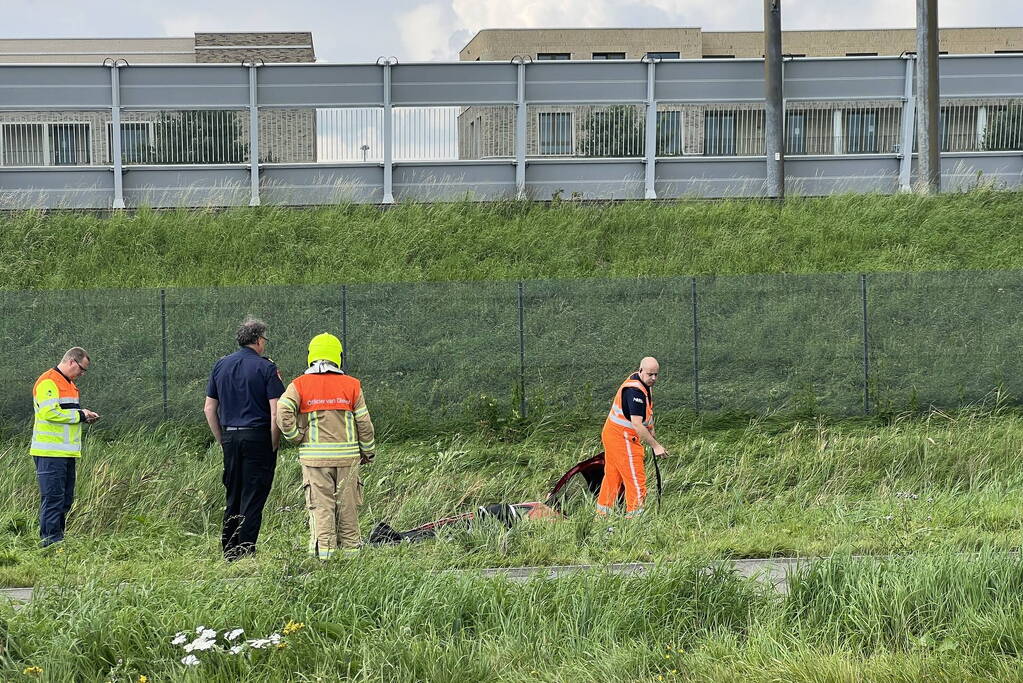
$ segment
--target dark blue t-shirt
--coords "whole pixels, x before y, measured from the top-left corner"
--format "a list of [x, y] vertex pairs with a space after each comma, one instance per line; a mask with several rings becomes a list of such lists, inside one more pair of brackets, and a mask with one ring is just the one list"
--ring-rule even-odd
[[[642, 419], [646, 420], [646, 396], [642, 390], [632, 387], [626, 387], [622, 391], [621, 403], [624, 415], [627, 420], [631, 420], [632, 415], [638, 416]], [[629, 377], [642, 383], [638, 373], [635, 373]], [[652, 391], [647, 386], [647, 392]]]
[[249, 347], [242, 347], [237, 351], [218, 360], [211, 373], [206, 392], [207, 396], [219, 401], [218, 413], [221, 426], [242, 427], [256, 427], [269, 426], [271, 421], [269, 400], [278, 399], [284, 392], [284, 387], [276, 365], [271, 361], [262, 357]]

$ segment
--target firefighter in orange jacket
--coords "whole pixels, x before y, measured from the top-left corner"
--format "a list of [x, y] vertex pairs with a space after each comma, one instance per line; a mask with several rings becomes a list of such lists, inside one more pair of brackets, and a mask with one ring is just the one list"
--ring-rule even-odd
[[651, 390], [659, 375], [659, 364], [654, 357], [644, 357], [638, 371], [626, 379], [616, 393], [602, 431], [601, 438], [605, 452], [605, 472], [597, 502], [597, 514], [606, 515], [614, 509], [620, 490], [624, 485], [626, 504], [626, 517], [641, 515], [646, 495], [646, 482], [644, 466], [644, 443], [652, 448], [655, 457], [667, 456], [665, 449], [655, 438], [652, 395]]
[[356, 553], [361, 545], [357, 509], [362, 503], [362, 484], [359, 478], [360, 464], [369, 462], [375, 454], [374, 429], [359, 381], [342, 371], [342, 344], [333, 334], [319, 334], [309, 343], [308, 370], [289, 385], [278, 402], [277, 421], [283, 437], [298, 444], [310, 525], [309, 553], [321, 560], [329, 560], [338, 548], [345, 553]]

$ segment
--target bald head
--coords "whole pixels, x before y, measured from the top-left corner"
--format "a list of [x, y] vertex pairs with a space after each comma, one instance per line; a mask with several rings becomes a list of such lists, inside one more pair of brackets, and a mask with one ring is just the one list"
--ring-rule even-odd
[[642, 358], [638, 373], [641, 381], [649, 387], [652, 387], [656, 382], [659, 375], [659, 362], [653, 357], [650, 356]]

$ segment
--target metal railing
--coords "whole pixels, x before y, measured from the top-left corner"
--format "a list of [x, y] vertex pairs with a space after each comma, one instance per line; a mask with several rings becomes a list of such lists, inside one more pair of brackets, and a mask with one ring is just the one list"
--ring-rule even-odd
[[[315, 204], [339, 201], [378, 202], [456, 198], [614, 198], [759, 195], [764, 193], [764, 134], [763, 69], [761, 60], [668, 60], [646, 63], [607, 59], [599, 62], [475, 63], [328, 65], [0, 66], [0, 207], [116, 207], [149, 203], [174, 206], [251, 203]], [[786, 61], [785, 142], [790, 192], [810, 194], [844, 191], [896, 191], [912, 185], [915, 133], [914, 96], [912, 58], [800, 59]], [[943, 57], [941, 135], [946, 187], [957, 189], [982, 183], [1017, 187], [1023, 171], [1023, 56], [1001, 55]], [[57, 167], [77, 174], [47, 175]]]

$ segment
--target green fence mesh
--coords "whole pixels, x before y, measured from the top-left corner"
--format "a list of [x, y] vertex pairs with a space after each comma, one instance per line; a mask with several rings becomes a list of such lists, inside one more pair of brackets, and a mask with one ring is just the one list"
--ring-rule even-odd
[[268, 351], [287, 381], [303, 371], [309, 338], [329, 330], [345, 340], [347, 370], [363, 381], [371, 410], [381, 426], [398, 429], [407, 421], [486, 420], [525, 409], [530, 415], [571, 409], [601, 419], [616, 385], [648, 354], [660, 359], [663, 372], [654, 393], [658, 408], [762, 414], [800, 410], [838, 415], [961, 405], [988, 399], [997, 391], [1009, 402], [1023, 398], [1018, 346], [1023, 327], [1023, 272], [969, 272], [866, 275], [748, 276], [551, 281], [228, 287], [192, 289], [1, 292], [0, 297], [0, 414], [7, 419], [31, 418], [31, 383], [71, 345], [83, 345], [94, 359], [92, 369], [80, 383], [84, 403], [104, 414], [109, 423], [152, 423], [165, 419], [202, 422], [201, 409], [209, 370], [217, 358], [235, 350], [234, 331], [246, 314], [265, 319], [270, 327]]

